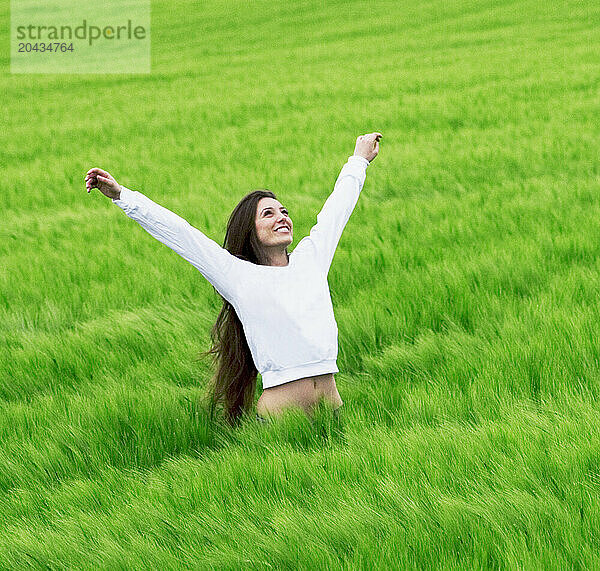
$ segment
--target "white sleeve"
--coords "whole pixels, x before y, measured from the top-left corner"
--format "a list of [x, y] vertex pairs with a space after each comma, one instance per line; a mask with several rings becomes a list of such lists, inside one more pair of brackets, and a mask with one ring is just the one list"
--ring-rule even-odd
[[332, 191], [317, 217], [317, 223], [312, 228], [309, 235], [305, 239], [312, 243], [320, 267], [328, 274], [338, 244], [346, 224], [356, 205], [366, 177], [366, 171], [369, 161], [363, 157], [354, 155], [349, 157], [347, 163], [343, 166]]
[[128, 217], [136, 221], [152, 236], [173, 250], [200, 271], [203, 275], [227, 301], [231, 302], [235, 293], [233, 272], [242, 261], [234, 256], [200, 231], [192, 226], [184, 219], [153, 201], [140, 192], [131, 190], [121, 185], [120, 199], [112, 199], [113, 203], [120, 207]]

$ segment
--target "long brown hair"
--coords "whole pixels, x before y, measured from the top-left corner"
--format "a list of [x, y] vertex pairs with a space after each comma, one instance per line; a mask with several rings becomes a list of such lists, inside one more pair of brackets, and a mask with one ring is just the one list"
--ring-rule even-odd
[[[209, 402], [211, 421], [218, 404], [222, 403], [224, 416], [230, 426], [236, 426], [243, 415], [250, 412], [255, 394], [258, 374], [240, 321], [233, 306], [214, 289], [223, 300], [223, 305], [211, 332], [212, 347], [209, 351], [201, 352], [195, 360], [200, 360], [209, 355], [213, 355], [213, 363], [216, 367], [215, 373], [209, 382], [205, 396]], [[259, 200], [265, 197], [276, 198], [275, 194], [265, 188], [251, 192], [241, 199], [229, 217], [223, 247], [236, 257], [258, 265], [267, 265], [267, 260], [256, 233], [256, 213]]]

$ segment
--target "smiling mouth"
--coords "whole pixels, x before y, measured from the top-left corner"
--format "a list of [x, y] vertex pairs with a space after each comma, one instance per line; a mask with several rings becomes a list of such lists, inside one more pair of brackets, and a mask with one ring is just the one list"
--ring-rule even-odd
[[274, 231], [277, 233], [289, 233], [290, 231], [290, 229], [286, 227], [283, 227]]

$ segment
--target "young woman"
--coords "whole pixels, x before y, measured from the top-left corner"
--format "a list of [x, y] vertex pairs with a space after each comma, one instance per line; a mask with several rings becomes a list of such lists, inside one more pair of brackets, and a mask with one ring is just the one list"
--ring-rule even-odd
[[243, 197], [229, 217], [223, 248], [176, 214], [157, 204], [141, 193], [122, 186], [107, 172], [99, 168], [90, 168], [85, 178], [87, 192], [96, 187], [149, 233], [196, 267], [223, 299], [223, 306], [211, 333], [213, 345], [210, 351], [203, 353], [216, 355], [216, 372], [210, 384], [211, 417], [218, 402], [223, 402], [226, 419], [233, 425], [252, 407], [258, 372], [262, 375], [263, 392], [257, 403], [258, 419], [277, 414], [287, 407], [297, 406], [309, 414], [321, 399], [331, 403], [337, 412], [342, 403], [333, 375], [337, 372], [338, 334], [327, 279], [329, 269], [342, 232], [356, 204], [364, 183], [367, 165], [377, 156], [382, 134], [377, 132], [357, 137], [354, 153], [342, 168], [333, 190], [317, 217], [317, 222], [290, 254], [286, 251], [292, 242], [293, 224], [288, 211], [269, 190], [256, 190]]

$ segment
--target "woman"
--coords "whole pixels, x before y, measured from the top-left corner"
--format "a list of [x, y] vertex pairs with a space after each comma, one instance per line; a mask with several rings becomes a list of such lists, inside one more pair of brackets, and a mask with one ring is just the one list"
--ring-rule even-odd
[[309, 414], [321, 398], [334, 406], [336, 412], [343, 403], [335, 384], [334, 373], [339, 372], [336, 361], [338, 352], [337, 331], [327, 280], [329, 269], [342, 232], [356, 204], [364, 183], [367, 165], [377, 156], [382, 135], [376, 132], [357, 137], [354, 153], [343, 167], [332, 192], [317, 217], [317, 223], [289, 255], [287, 248], [292, 243], [293, 225], [287, 210], [269, 190], [256, 190], [245, 196], [237, 205], [229, 218], [223, 248], [176, 214], [155, 203], [141, 193], [122, 186], [107, 172], [98, 168], [90, 169], [85, 178], [87, 192], [96, 187], [149, 233], [195, 266], [223, 298], [223, 306], [211, 333], [213, 346], [206, 354], [216, 355], [217, 368], [209, 392], [212, 416], [217, 403], [223, 402], [226, 418], [232, 426], [251, 408], [256, 388], [257, 372], [262, 376], [263, 392], [257, 403], [257, 417], [273, 416], [290, 406], [299, 407]]

